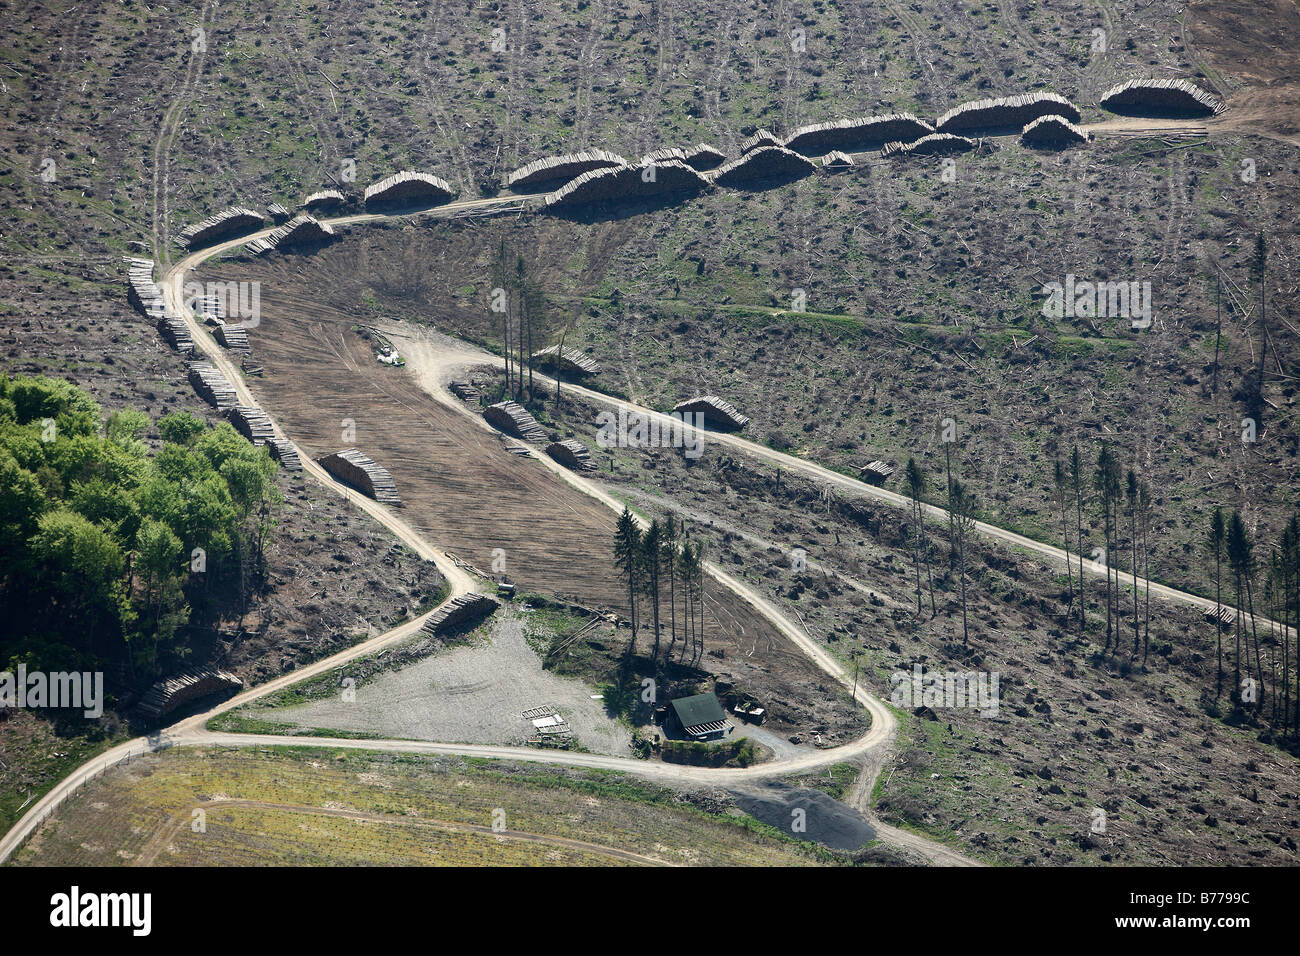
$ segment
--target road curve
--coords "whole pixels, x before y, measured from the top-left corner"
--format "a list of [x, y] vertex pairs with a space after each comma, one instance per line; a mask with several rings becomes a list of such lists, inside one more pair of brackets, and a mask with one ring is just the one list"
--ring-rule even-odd
[[[866, 735], [848, 744], [746, 768], [694, 768], [628, 758], [500, 746], [491, 747], [394, 740], [356, 740], [332, 738], [213, 733], [204, 727], [213, 717], [288, 686], [329, 671], [350, 660], [416, 634], [431, 611], [381, 635], [258, 686], [150, 736], [129, 740], [86, 762], [48, 792], [0, 840], [0, 862], [4, 862], [57, 806], [86, 782], [125, 759], [178, 746], [286, 746], [291, 744], [414, 753], [438, 753], [615, 770], [670, 783], [689, 784], [742, 782], [813, 771], [838, 762], [858, 760], [891, 743], [897, 723], [889, 709], [859, 685], [854, 698], [867, 709], [873, 721]], [[168, 268], [160, 284], [170, 311], [186, 320], [197, 348], [227, 377], [243, 404], [257, 404], [238, 369], [185, 305], [183, 291], [185, 274], [207, 259], [270, 233], [268, 229], [195, 252]], [[299, 450], [306, 473], [373, 516], [425, 559], [433, 561], [449, 582], [450, 598], [473, 589], [476, 581], [446, 553], [427, 544], [417, 531], [384, 506], [334, 481], [316, 462]], [[847, 675], [838, 662], [753, 589], [710, 564], [709, 573], [752, 605], [831, 677], [848, 687]], [[565, 479], [617, 509], [623, 507], [599, 489], [534, 451], [534, 456], [558, 470]], [[455, 215], [459, 210], [516, 202], [517, 197], [439, 206], [422, 214]], [[375, 213], [330, 220], [333, 225], [387, 218]], [[934, 843], [932, 859], [940, 863], [952, 852]], [[275, 436], [289, 440], [277, 422], [272, 418]], [[928, 841], [909, 836], [925, 855]], [[439, 387], [430, 392], [455, 407]]]

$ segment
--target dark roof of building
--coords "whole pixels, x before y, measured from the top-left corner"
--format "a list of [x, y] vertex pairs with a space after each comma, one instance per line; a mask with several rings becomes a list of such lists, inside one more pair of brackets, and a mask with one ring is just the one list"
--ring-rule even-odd
[[710, 692], [671, 701], [671, 705], [682, 727], [686, 730], [708, 724], [726, 720], [726, 716], [718, 699], [714, 693]]

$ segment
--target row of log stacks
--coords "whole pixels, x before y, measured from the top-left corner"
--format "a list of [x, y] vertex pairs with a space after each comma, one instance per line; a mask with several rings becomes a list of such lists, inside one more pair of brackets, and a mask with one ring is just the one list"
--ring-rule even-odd
[[214, 336], [224, 347], [231, 351], [247, 353], [251, 351], [248, 340], [246, 326], [235, 324], [222, 323], [214, 326]]
[[946, 155], [969, 151], [976, 146], [975, 141], [965, 137], [944, 133], [934, 133], [910, 143], [895, 142], [887, 144], [880, 153], [885, 158], [913, 155]]
[[263, 238], [256, 239], [247, 244], [248, 251], [256, 255], [263, 255], [279, 248], [291, 248], [309, 246], [319, 246], [332, 240], [336, 235], [332, 227], [307, 214], [299, 214]]
[[731, 187], [752, 182], [786, 181], [812, 174], [816, 169], [814, 163], [797, 153], [779, 146], [764, 146], [747, 152], [737, 159], [725, 164], [709, 175], [715, 184]]
[[1100, 98], [1100, 106], [1110, 111], [1123, 114], [1170, 117], [1207, 116], [1221, 112], [1224, 107], [1220, 100], [1187, 79], [1135, 79], [1112, 87]]
[[832, 150], [843, 152], [865, 152], [878, 150], [890, 142], [910, 142], [934, 132], [934, 127], [910, 113], [896, 113], [883, 115], [846, 119], [803, 126], [792, 131], [785, 139], [783, 145], [788, 149], [810, 157], [821, 156]]
[[209, 404], [220, 410], [234, 407], [239, 404], [235, 390], [223, 374], [211, 364], [204, 362], [194, 362], [189, 365], [188, 378], [196, 393]]
[[597, 375], [600, 371], [600, 365], [583, 353], [574, 349], [566, 348], [562, 350], [556, 345], [535, 352], [532, 356], [534, 364], [541, 368], [558, 369], [564, 373], [577, 376], [586, 375]]
[[691, 399], [675, 406], [673, 412], [680, 415], [691, 413], [702, 415], [703, 423], [708, 427], [720, 430], [741, 430], [749, 424], [750, 420], [731, 404], [718, 396], [708, 395]]
[[762, 147], [783, 147], [785, 142], [766, 129], [758, 129], [754, 134], [743, 140], [740, 146], [740, 153], [743, 154]]
[[594, 470], [596, 466], [586, 446], [574, 439], [567, 439], [549, 444], [545, 450], [548, 455], [563, 466], [572, 470]]
[[830, 173], [840, 173], [852, 169], [856, 164], [851, 156], [837, 150], [833, 150], [825, 155], [821, 161], [822, 168]]
[[636, 200], [674, 193], [698, 192], [710, 186], [709, 178], [684, 163], [672, 160], [663, 163], [644, 166], [639, 164], [595, 170], [584, 173], [549, 196], [545, 203], [547, 208], [575, 206], [612, 201]]
[[444, 180], [432, 174], [407, 170], [396, 173], [366, 188], [364, 195], [364, 201], [367, 208], [389, 208], [401, 206], [436, 205], [448, 202], [456, 195], [455, 190]]
[[345, 195], [337, 189], [325, 189], [310, 194], [302, 201], [302, 207], [309, 212], [320, 212], [335, 211], [345, 203]]
[[964, 103], [944, 113], [935, 124], [935, 131], [951, 133], [1018, 131], [1038, 117], [1048, 115], [1059, 115], [1077, 123], [1080, 119], [1080, 111], [1067, 98], [1055, 93], [1039, 92], [1019, 94], [1009, 97], [985, 99]]
[[265, 219], [261, 214], [243, 207], [232, 207], [184, 229], [176, 236], [175, 241], [183, 248], [192, 250], [205, 247], [221, 240], [251, 233], [261, 229], [265, 224]]
[[484, 411], [484, 417], [492, 426], [505, 433], [524, 440], [537, 443], [546, 440], [545, 431], [532, 415], [515, 401], [504, 401], [487, 407]]
[[167, 312], [161, 288], [154, 281], [155, 264], [153, 260], [133, 257], [124, 257], [128, 272], [128, 301], [150, 318], [161, 319]]
[[190, 354], [195, 351], [195, 345], [188, 325], [184, 320], [173, 316], [161, 318], [158, 322], [158, 328], [160, 333], [165, 340], [181, 353]]
[[568, 182], [588, 171], [627, 165], [627, 160], [614, 153], [597, 149], [577, 153], [546, 157], [533, 161], [514, 171], [507, 178], [506, 185], [510, 190], [519, 191], [557, 185], [562, 182]]
[[285, 439], [271, 437], [267, 441], [268, 448], [272, 457], [278, 460], [283, 468], [287, 471], [298, 471], [302, 470], [301, 458], [291, 442]]
[[135, 711], [138, 718], [148, 722], [156, 721], [182, 706], [218, 693], [236, 691], [243, 687], [243, 681], [235, 675], [215, 669], [207, 669], [179, 674], [154, 683], [136, 706]]
[[432, 614], [425, 622], [422, 630], [432, 635], [439, 635], [481, 620], [494, 612], [499, 606], [498, 601], [474, 591], [453, 598]]
[[318, 459], [318, 463], [336, 479], [356, 489], [382, 503], [400, 506], [401, 501], [390, 473], [371, 459], [354, 448], [327, 455]]
[[266, 445], [275, 435], [270, 418], [257, 406], [238, 405], [225, 411], [226, 418], [237, 431], [255, 445]]
[[1033, 148], [1058, 149], [1086, 143], [1088, 138], [1084, 130], [1064, 117], [1057, 115], [1048, 115], [1034, 120], [1023, 128], [1020, 139], [1022, 145]]

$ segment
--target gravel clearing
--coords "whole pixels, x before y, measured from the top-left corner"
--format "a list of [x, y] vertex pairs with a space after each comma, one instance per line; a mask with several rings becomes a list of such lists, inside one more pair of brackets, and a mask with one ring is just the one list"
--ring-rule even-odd
[[577, 744], [597, 754], [630, 755], [630, 730], [606, 716], [602, 701], [590, 699], [594, 691], [581, 682], [546, 671], [525, 638], [519, 619], [502, 619], [495, 623], [487, 643], [449, 648], [394, 672], [385, 673], [355, 688], [356, 701], [345, 702], [340, 695], [328, 700], [257, 712], [257, 716], [301, 727], [371, 733], [386, 737], [460, 743], [523, 744], [534, 734], [533, 725], [522, 717], [524, 711], [552, 704], [569, 724]]

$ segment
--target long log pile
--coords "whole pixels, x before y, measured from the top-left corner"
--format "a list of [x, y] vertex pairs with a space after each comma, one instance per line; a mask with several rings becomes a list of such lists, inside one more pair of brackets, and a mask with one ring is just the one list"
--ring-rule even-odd
[[675, 160], [644, 166], [640, 164], [594, 170], [583, 174], [549, 196], [545, 202], [546, 208], [552, 208], [641, 199], [672, 193], [701, 191], [711, 185], [708, 178], [687, 164]]
[[706, 395], [683, 402], [675, 406], [673, 410], [676, 414], [696, 413], [701, 415], [706, 426], [723, 430], [741, 430], [749, 424], [750, 419], [741, 413], [731, 404], [718, 396]]
[[780, 146], [765, 146], [745, 153], [737, 159], [725, 164], [709, 175], [713, 182], [723, 186], [734, 186], [746, 183], [798, 178], [815, 172], [816, 167], [811, 161], [797, 153]]
[[577, 350], [566, 348], [562, 350], [556, 345], [538, 351], [533, 354], [532, 358], [537, 367], [557, 369], [572, 375], [594, 375], [599, 373], [600, 367], [594, 360]]
[[479, 593], [470, 592], [454, 598], [440, 608], [427, 619], [422, 629], [432, 635], [438, 635], [483, 619], [494, 612], [500, 606], [495, 600]]
[[754, 134], [742, 141], [740, 148], [741, 154], [763, 147], [784, 147], [782, 140], [766, 129], [758, 129]]
[[223, 323], [215, 326], [214, 331], [215, 338], [226, 348], [231, 351], [242, 352], [251, 352], [247, 336], [247, 331], [244, 326]]
[[533, 161], [511, 173], [506, 182], [507, 187], [516, 191], [533, 188], [548, 184], [553, 185], [570, 181], [586, 172], [594, 170], [627, 165], [627, 161], [619, 155], [602, 150], [591, 150], [572, 154], [547, 157]]
[[278, 460], [283, 468], [287, 471], [298, 471], [302, 470], [301, 458], [290, 441], [272, 437], [267, 440], [268, 448], [272, 457]]
[[975, 147], [975, 141], [965, 137], [946, 133], [934, 133], [910, 143], [897, 142], [886, 144], [881, 151], [882, 158], [912, 155], [945, 155], [969, 151]]
[[1023, 128], [1020, 139], [1022, 145], [1033, 148], [1060, 148], [1087, 143], [1087, 135], [1084, 130], [1064, 117], [1057, 115], [1048, 115], [1034, 120]]
[[586, 446], [574, 439], [567, 439], [549, 444], [544, 451], [553, 459], [571, 470], [594, 470], [596, 466]]
[[220, 410], [234, 407], [239, 404], [235, 390], [223, 374], [211, 364], [203, 362], [194, 362], [189, 365], [188, 378], [196, 393], [209, 404]]
[[302, 207], [310, 212], [317, 212], [332, 211], [343, 205], [345, 198], [341, 191], [334, 189], [325, 189], [310, 194], [303, 200]]
[[1045, 115], [1060, 115], [1072, 122], [1078, 123], [1081, 113], [1066, 97], [1053, 93], [1026, 93], [1008, 97], [986, 99], [964, 103], [944, 113], [935, 124], [935, 131], [949, 133], [990, 132], [1013, 129], [1018, 131], [1033, 120]]
[[183, 705], [217, 693], [237, 690], [243, 686], [242, 680], [233, 674], [213, 669], [183, 673], [155, 683], [135, 707], [138, 718], [151, 722], [160, 719]]
[[726, 158], [724, 153], [709, 144], [701, 143], [684, 150], [686, 164], [699, 171], [704, 171], [712, 169], [724, 162]]
[[253, 406], [238, 405], [226, 410], [225, 414], [233, 428], [255, 445], [266, 445], [274, 436], [271, 420], [259, 407]]
[[324, 244], [337, 236], [332, 227], [307, 214], [299, 214], [273, 231], [264, 238], [254, 240], [247, 244], [248, 251], [256, 255], [263, 255], [281, 247], [288, 248], [300, 246]]
[[1221, 112], [1224, 107], [1220, 100], [1187, 79], [1139, 79], [1128, 81], [1111, 88], [1100, 99], [1101, 107], [1113, 112], [1157, 116], [1208, 116]]
[[150, 318], [161, 318], [167, 313], [161, 288], [153, 281], [155, 265], [151, 259], [124, 257], [128, 272], [128, 301]]
[[377, 182], [366, 188], [364, 195], [364, 201], [367, 207], [377, 207], [424, 204], [435, 205], [447, 202], [455, 196], [455, 190], [444, 180], [432, 174], [407, 170], [399, 172]]
[[191, 354], [196, 350], [191, 333], [185, 321], [177, 317], [170, 316], [162, 318], [158, 321], [158, 328], [161, 335], [172, 347], [185, 354]]
[[223, 239], [235, 237], [256, 231], [265, 225], [265, 218], [257, 212], [241, 207], [233, 207], [184, 229], [175, 237], [175, 241], [183, 248], [192, 250], [205, 247]]
[[806, 156], [821, 156], [832, 150], [844, 152], [864, 152], [877, 150], [891, 142], [910, 142], [936, 131], [929, 124], [910, 113], [896, 113], [883, 115], [840, 120], [809, 125], [797, 128], [786, 137], [783, 146]]
[[492, 426], [505, 433], [534, 443], [543, 442], [546, 438], [545, 431], [532, 415], [516, 402], [505, 401], [487, 407], [484, 411], [484, 417]]
[[318, 463], [335, 478], [381, 503], [401, 506], [401, 501], [390, 473], [377, 463], [353, 448], [328, 455], [318, 459]]

